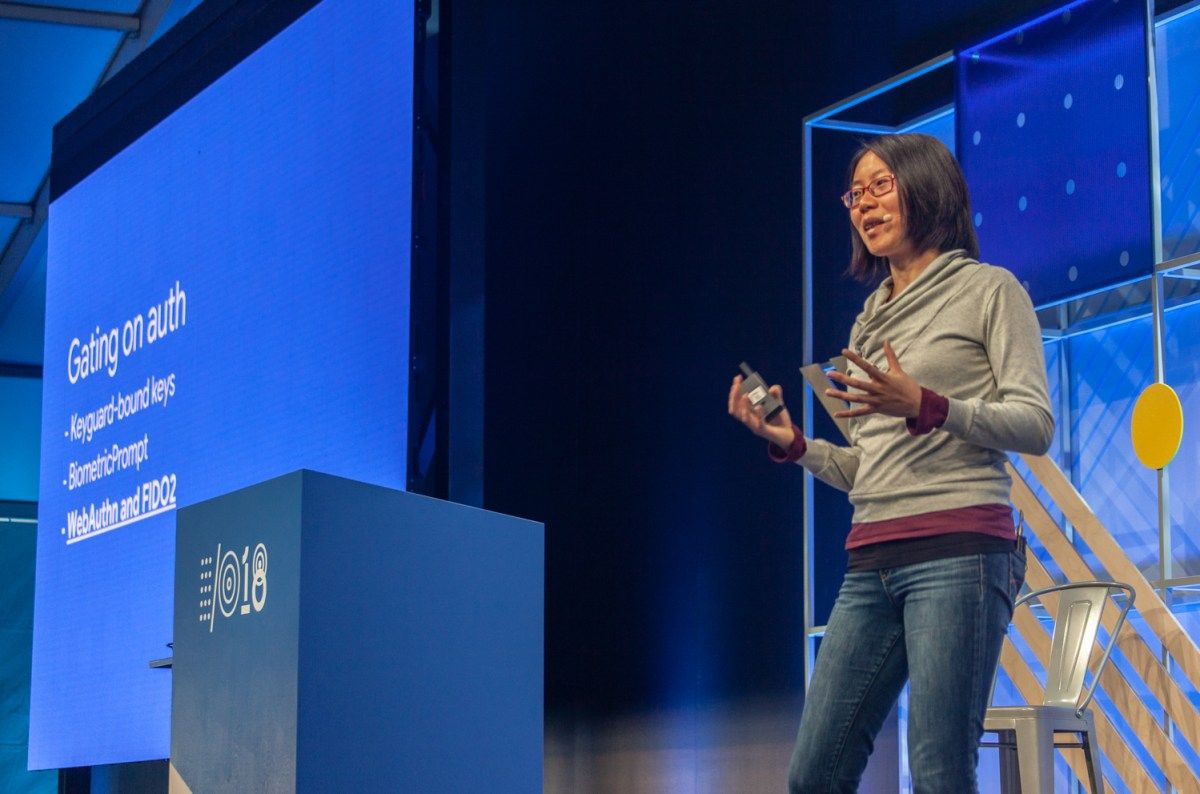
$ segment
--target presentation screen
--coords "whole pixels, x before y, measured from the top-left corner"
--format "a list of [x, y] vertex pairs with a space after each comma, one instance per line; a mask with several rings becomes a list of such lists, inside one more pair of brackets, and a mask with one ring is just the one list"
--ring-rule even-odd
[[175, 514], [179, 508], [303, 467], [395, 488], [406, 485], [413, 108], [413, 7], [389, 0], [323, 0], [52, 202], [50, 209], [37, 563], [29, 756], [31, 768], [72, 767], [168, 757], [172, 673], [149, 662], [171, 656]]

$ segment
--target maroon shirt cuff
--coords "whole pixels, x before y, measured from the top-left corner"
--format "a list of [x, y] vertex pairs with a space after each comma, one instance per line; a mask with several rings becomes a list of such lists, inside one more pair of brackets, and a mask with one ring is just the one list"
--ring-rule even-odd
[[922, 387], [922, 394], [918, 417], [905, 419], [909, 434], [915, 436], [924, 435], [943, 425], [948, 415], [949, 405], [949, 399], [926, 388]]
[[794, 440], [786, 450], [773, 442], [769, 443], [768, 452], [769, 456], [774, 462], [781, 463], [796, 462], [805, 454], [807, 446], [802, 430], [793, 424]]

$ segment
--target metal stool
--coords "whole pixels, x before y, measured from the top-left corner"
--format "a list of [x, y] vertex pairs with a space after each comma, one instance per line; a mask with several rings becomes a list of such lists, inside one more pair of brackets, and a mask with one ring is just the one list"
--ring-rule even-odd
[[[1093, 752], [1095, 733], [1093, 715], [1087, 707], [1093, 696], [1100, 676], [1135, 598], [1133, 588], [1123, 583], [1094, 581], [1060, 585], [1029, 593], [1014, 602], [1014, 609], [1047, 593], [1061, 593], [1054, 628], [1044, 701], [1039, 705], [988, 708], [984, 721], [984, 731], [998, 733], [999, 741], [980, 744], [1000, 747], [1001, 789], [1006, 794], [1053, 794], [1055, 746], [1083, 748], [1092, 794], [1103, 794], [1103, 778]], [[1103, 607], [1113, 590], [1125, 591], [1127, 598], [1107, 643], [1091, 686], [1080, 701], [1085, 674], [1093, 650]], [[1063, 741], [1056, 739], [1055, 733], [1078, 734], [1079, 740]]]

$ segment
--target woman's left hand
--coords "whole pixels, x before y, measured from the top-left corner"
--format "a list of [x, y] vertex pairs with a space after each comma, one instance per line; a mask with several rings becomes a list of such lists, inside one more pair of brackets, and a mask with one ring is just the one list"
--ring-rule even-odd
[[843, 349], [842, 354], [870, 376], [869, 382], [859, 380], [838, 372], [829, 372], [828, 377], [846, 387], [859, 390], [858, 392], [840, 391], [830, 388], [825, 391], [826, 395], [844, 400], [862, 406], [834, 413], [836, 417], [855, 417], [878, 413], [896, 417], [913, 418], [919, 415], [922, 393], [921, 386], [901, 368], [897, 357], [889, 341], [884, 341], [884, 349], [888, 362], [888, 371], [881, 370], [849, 349]]

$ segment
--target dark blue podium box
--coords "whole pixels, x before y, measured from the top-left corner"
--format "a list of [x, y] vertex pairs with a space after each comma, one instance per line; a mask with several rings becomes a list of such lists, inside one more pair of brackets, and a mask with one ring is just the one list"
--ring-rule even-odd
[[177, 521], [171, 757], [171, 791], [395, 791], [399, 792], [540, 791], [542, 783], [543, 630], [543, 526], [538, 523], [303, 470], [180, 510]]

